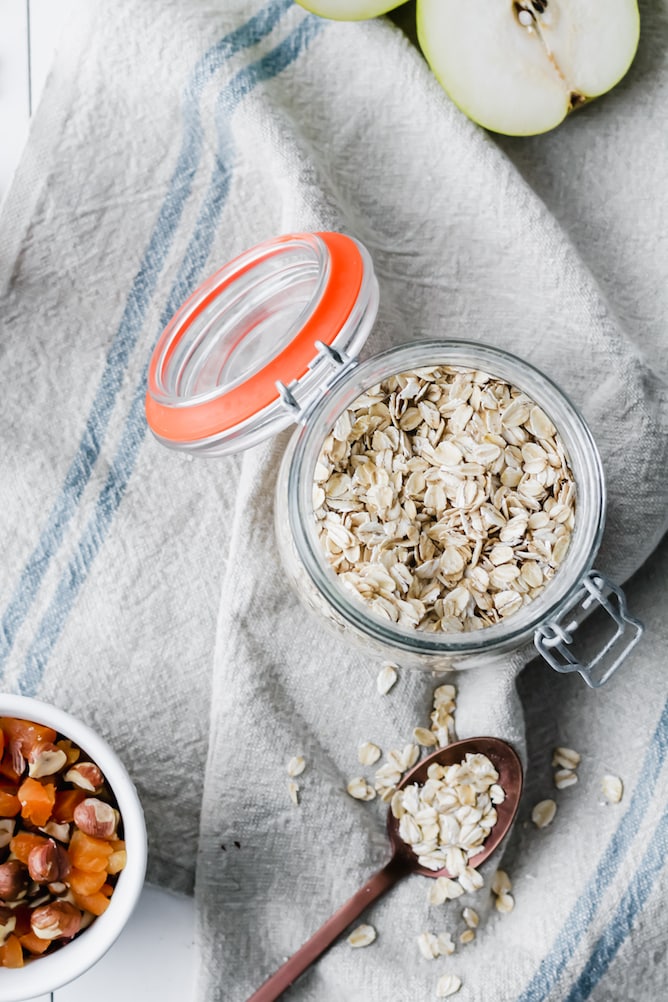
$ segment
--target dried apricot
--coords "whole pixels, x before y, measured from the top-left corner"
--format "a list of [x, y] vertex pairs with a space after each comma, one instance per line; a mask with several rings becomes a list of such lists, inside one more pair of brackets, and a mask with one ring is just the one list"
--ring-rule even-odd
[[23, 948], [28, 950], [32, 955], [39, 955], [45, 952], [51, 944], [50, 940], [41, 939], [35, 935], [32, 931], [20, 936], [19, 940]]
[[110, 902], [108, 897], [101, 891], [91, 895], [83, 895], [73, 894], [76, 905], [83, 910], [91, 913], [96, 916], [103, 914]]
[[17, 791], [15, 787], [0, 787], [0, 817], [6, 818], [15, 817], [21, 809], [21, 805], [17, 795]]
[[39, 827], [45, 825], [51, 816], [55, 801], [55, 785], [51, 783], [41, 783], [34, 779], [26, 778], [19, 788], [18, 795], [21, 805], [21, 816]]
[[86, 835], [77, 829], [73, 834], [69, 846], [69, 853], [73, 866], [78, 869], [98, 872], [106, 870], [108, 859], [113, 854], [113, 849], [109, 842]]
[[70, 789], [57, 792], [53, 812], [53, 818], [59, 822], [71, 822], [73, 819], [73, 814], [75, 807], [90, 795], [86, 791], [78, 789]]
[[24, 965], [22, 946], [18, 937], [11, 933], [1, 948], [0, 946], [0, 966], [11, 968], [18, 968]]
[[107, 875], [105, 870], [99, 871], [81, 870], [74, 867], [69, 874], [68, 882], [72, 891], [76, 894], [86, 896], [94, 894], [100, 890], [105, 883]]

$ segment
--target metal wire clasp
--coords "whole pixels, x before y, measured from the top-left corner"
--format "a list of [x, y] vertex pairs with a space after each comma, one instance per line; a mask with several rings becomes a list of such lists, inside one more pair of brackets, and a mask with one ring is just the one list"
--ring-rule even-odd
[[[322, 367], [323, 364], [328, 364], [333, 371], [330, 375], [318, 381], [319, 394], [326, 392], [344, 370], [350, 370], [357, 365], [357, 360], [321, 341], [316, 341], [317, 354], [309, 367], [312, 372]], [[304, 420], [304, 415], [309, 409], [309, 405], [314, 402], [312, 398], [308, 398], [304, 407], [296, 397], [297, 380], [287, 385], [281, 381], [277, 381], [276, 385], [283, 405], [292, 412], [296, 420]]]
[[[561, 673], [577, 671], [591, 688], [597, 688], [604, 684], [617, 669], [640, 639], [644, 629], [642, 623], [628, 613], [625, 596], [621, 589], [598, 571], [592, 570], [584, 578], [572, 602], [558, 618], [547, 622], [537, 629], [534, 635], [534, 643], [537, 650], [552, 668]], [[595, 605], [601, 606], [616, 625], [615, 633], [590, 659], [581, 661], [575, 655], [571, 647], [575, 632], [580, 628], [583, 616]]]

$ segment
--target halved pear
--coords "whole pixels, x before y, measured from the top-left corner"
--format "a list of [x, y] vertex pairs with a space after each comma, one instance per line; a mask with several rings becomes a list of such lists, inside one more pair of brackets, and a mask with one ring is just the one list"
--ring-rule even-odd
[[362, 20], [376, 17], [396, 8], [407, 0], [296, 0], [300, 5], [309, 11], [325, 18], [346, 21]]
[[608, 91], [625, 75], [635, 55], [639, 37], [639, 14], [636, 0], [418, 0], [417, 21], [419, 43], [432, 69], [447, 93], [466, 115], [489, 130], [509, 135], [530, 135], [545, 132], [557, 126], [573, 108]]

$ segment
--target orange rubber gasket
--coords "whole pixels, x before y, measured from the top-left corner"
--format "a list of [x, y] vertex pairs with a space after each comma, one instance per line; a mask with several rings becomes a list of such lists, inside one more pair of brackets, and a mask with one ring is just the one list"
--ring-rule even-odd
[[[279, 398], [276, 382], [288, 385], [305, 374], [317, 355], [316, 340], [329, 345], [334, 341], [350, 315], [359, 296], [363, 277], [363, 260], [356, 243], [345, 235], [331, 232], [315, 234], [326, 244], [330, 259], [329, 280], [312, 314], [290, 343], [265, 366], [247, 380], [216, 398], [186, 406], [174, 407], [160, 403], [151, 393], [157, 391], [158, 381], [156, 377], [158, 361], [165, 349], [165, 338], [171, 338], [162, 363], [168, 360], [192, 321], [224, 289], [257, 261], [253, 261], [243, 269], [235, 271], [214, 287], [193, 312], [188, 313], [179, 329], [172, 335], [170, 323], [161, 336], [150, 360], [145, 408], [148, 424], [159, 437], [175, 442], [194, 442], [230, 430], [264, 409]], [[178, 312], [186, 312], [188, 304], [198, 296], [197, 289], [182, 306]], [[280, 240], [267, 245], [268, 252], [276, 252], [280, 247]], [[299, 239], [300, 235], [281, 238], [285, 241]]]

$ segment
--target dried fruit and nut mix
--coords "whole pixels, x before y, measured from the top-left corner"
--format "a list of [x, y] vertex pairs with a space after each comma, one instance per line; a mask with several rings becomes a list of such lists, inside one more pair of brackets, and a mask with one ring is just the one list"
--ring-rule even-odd
[[477, 370], [442, 365], [399, 373], [368, 389], [341, 414], [323, 446], [314, 470], [313, 503], [323, 552], [342, 584], [373, 612], [406, 628], [447, 633], [471, 631], [498, 623], [538, 596], [554, 575], [569, 548], [575, 517], [575, 482], [561, 438], [543, 410], [522, 391], [502, 379]]
[[0, 967], [21, 967], [27, 960], [55, 950], [72, 939], [107, 909], [118, 874], [126, 864], [125, 844], [122, 838], [121, 819], [112, 793], [97, 765], [86, 759], [84, 751], [50, 727], [20, 719], [0, 718], [0, 891]]

